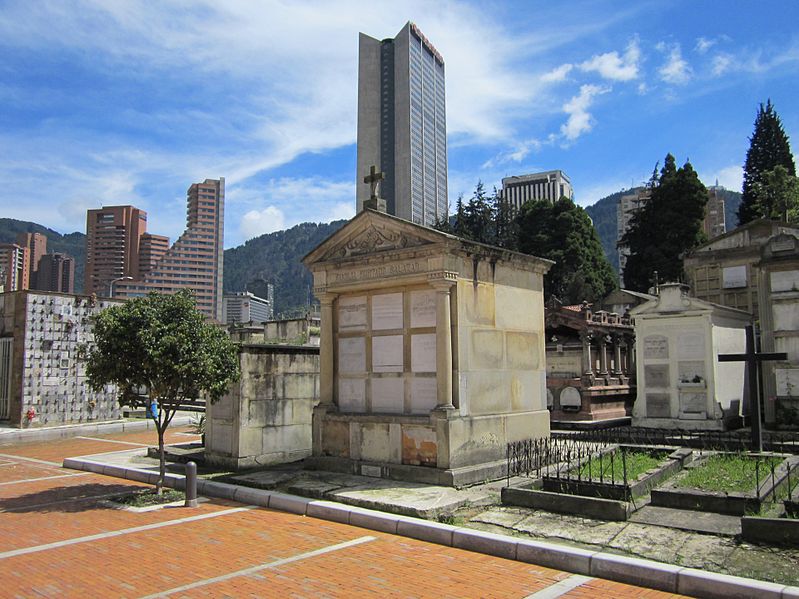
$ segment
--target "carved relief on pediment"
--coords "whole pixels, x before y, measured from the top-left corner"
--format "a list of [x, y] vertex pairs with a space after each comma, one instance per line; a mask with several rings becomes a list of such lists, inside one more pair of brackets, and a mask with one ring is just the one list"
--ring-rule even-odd
[[347, 258], [384, 251], [401, 249], [423, 245], [430, 242], [423, 239], [398, 231], [390, 230], [386, 228], [370, 225], [369, 227], [347, 242], [331, 250], [323, 259]]

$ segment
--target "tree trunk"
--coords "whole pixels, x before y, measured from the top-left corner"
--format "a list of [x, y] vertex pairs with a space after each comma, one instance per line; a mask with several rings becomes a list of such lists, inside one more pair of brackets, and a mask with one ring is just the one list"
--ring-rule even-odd
[[163, 487], [165, 479], [165, 456], [164, 437], [165, 427], [162, 427], [160, 423], [157, 423], [158, 440], [159, 448], [159, 478], [156, 484], [156, 492], [159, 496], [163, 494]]

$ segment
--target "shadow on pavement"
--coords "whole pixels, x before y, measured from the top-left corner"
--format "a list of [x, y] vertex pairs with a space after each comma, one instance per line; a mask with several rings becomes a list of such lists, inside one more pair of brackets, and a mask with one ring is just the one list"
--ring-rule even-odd
[[112, 509], [97, 504], [97, 500], [106, 499], [111, 496], [127, 493], [139, 488], [148, 488], [148, 485], [110, 484], [91, 483], [83, 485], [57, 487], [37, 492], [9, 498], [0, 498], [0, 512], [31, 513], [62, 512], [70, 513], [101, 509]]

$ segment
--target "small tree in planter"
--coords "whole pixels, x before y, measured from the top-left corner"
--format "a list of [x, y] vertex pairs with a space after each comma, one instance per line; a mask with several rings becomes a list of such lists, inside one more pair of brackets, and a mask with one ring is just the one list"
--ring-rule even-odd
[[190, 291], [180, 291], [172, 295], [152, 293], [145, 297], [132, 299], [122, 305], [111, 307], [94, 317], [95, 346], [87, 354], [87, 377], [90, 387], [97, 390], [107, 384], [114, 384], [118, 387], [120, 404], [133, 407], [146, 406], [148, 417], [153, 419], [158, 436], [160, 460], [160, 475], [156, 486], [157, 494], [162, 492], [165, 474], [164, 434], [181, 404], [202, 394], [212, 403], [216, 402], [239, 377], [237, 348], [224, 331], [206, 322], [205, 317], [196, 307]]

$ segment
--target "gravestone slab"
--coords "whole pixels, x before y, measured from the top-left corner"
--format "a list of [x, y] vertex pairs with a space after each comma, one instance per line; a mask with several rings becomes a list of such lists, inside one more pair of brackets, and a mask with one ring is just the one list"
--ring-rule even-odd
[[650, 418], [671, 418], [671, 398], [669, 394], [665, 393], [646, 393], [646, 416]]

